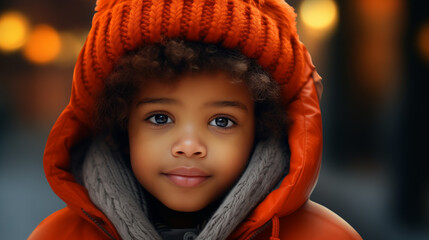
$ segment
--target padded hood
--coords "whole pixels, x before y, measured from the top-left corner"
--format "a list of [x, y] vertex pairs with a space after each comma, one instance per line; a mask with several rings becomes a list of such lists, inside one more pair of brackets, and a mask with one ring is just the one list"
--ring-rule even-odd
[[316, 183], [320, 167], [322, 148], [322, 127], [319, 103], [320, 91], [320, 81], [307, 51], [298, 38], [295, 27], [295, 15], [292, 8], [281, 0], [129, 0], [117, 1], [98, 0], [97, 5], [90, 32], [78, 59], [74, 72], [71, 98], [68, 105], [61, 114], [53, 127], [48, 139], [44, 155], [44, 170], [49, 183], [54, 192], [74, 211], [86, 219], [89, 214], [107, 223], [105, 229], [115, 237], [119, 238], [116, 230], [104, 214], [93, 205], [84, 187], [77, 182], [71, 172], [71, 153], [74, 146], [94, 135], [93, 115], [95, 98], [103, 87], [103, 79], [110, 73], [116, 60], [127, 51], [135, 49], [144, 44], [158, 42], [165, 37], [220, 44], [224, 47], [238, 49], [248, 57], [257, 59], [258, 63], [281, 85], [282, 95], [286, 104], [284, 111], [291, 121], [287, 128], [288, 141], [291, 153], [289, 171], [278, 188], [274, 190], [257, 206], [251, 214], [236, 230], [231, 238], [246, 238], [257, 229], [274, 217], [281, 217], [292, 213], [307, 201]]

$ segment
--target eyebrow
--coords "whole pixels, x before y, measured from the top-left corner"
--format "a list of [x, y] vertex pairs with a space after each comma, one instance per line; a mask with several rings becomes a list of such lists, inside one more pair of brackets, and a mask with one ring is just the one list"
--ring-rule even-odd
[[179, 102], [177, 100], [169, 98], [144, 98], [140, 100], [139, 100], [136, 105], [138, 107], [145, 104], [178, 104]]
[[[144, 98], [137, 102], [136, 106], [138, 107], [145, 104], [179, 104], [179, 101], [169, 98]], [[238, 101], [216, 101], [205, 104], [205, 106], [222, 107], [235, 107], [243, 110], [247, 112], [248, 112], [248, 109], [245, 104], [242, 103]]]
[[247, 109], [246, 105], [238, 101], [216, 101], [214, 102], [210, 102], [206, 104], [206, 106], [223, 107], [235, 107], [243, 110], [247, 112], [248, 112], [248, 107]]

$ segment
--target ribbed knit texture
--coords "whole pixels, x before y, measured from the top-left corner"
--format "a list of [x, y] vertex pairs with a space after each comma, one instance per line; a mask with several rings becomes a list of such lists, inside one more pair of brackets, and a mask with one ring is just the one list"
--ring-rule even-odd
[[76, 108], [76, 113], [80, 120], [92, 128], [91, 118], [94, 108], [94, 100], [103, 86], [103, 79], [110, 73], [116, 60], [127, 51], [135, 49], [144, 44], [160, 42], [165, 38], [175, 38], [208, 43], [217, 43], [227, 48], [237, 48], [246, 56], [257, 59], [259, 64], [272, 75], [274, 79], [284, 86], [285, 99], [290, 100], [299, 90], [307, 78], [303, 79], [304, 59], [304, 46], [299, 42], [295, 26], [295, 14], [290, 6], [281, 0], [141, 0], [99, 0], [88, 37], [79, 57], [75, 68], [73, 90], [71, 102]]
[[93, 203], [106, 215], [113, 224], [123, 239], [140, 239], [155, 240], [160, 238], [155, 229], [149, 221], [147, 215], [146, 204], [142, 204], [144, 200], [143, 194], [135, 177], [130, 169], [126, 166], [118, 153], [112, 153], [106, 144], [99, 140], [92, 144], [87, 153], [83, 164], [82, 171], [83, 182]]

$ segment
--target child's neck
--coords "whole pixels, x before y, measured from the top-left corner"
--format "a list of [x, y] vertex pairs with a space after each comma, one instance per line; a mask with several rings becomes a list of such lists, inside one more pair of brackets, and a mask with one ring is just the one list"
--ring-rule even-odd
[[171, 229], [190, 228], [196, 228], [207, 220], [217, 208], [219, 204], [219, 200], [200, 210], [195, 212], [182, 212], [173, 210], [167, 207], [155, 198], [153, 196], [149, 196], [150, 200], [148, 201], [150, 205], [150, 211], [151, 220], [155, 223], [160, 223], [166, 226]]

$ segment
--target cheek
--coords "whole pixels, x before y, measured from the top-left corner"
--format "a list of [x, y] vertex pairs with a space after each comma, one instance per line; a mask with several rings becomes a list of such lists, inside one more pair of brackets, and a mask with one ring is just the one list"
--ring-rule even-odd
[[162, 169], [163, 159], [165, 159], [165, 154], [167, 151], [166, 144], [162, 144], [159, 140], [141, 132], [135, 132], [131, 134], [129, 139], [130, 145], [130, 158], [132, 169], [135, 175], [139, 181], [143, 184], [143, 182], [148, 180], [152, 176], [156, 175]]
[[249, 158], [252, 147], [253, 141], [248, 141], [246, 142], [242, 142], [226, 143], [228, 142], [218, 143], [215, 152], [216, 156], [213, 158], [217, 160], [215, 165], [217, 173], [224, 177], [224, 183], [230, 183], [234, 181], [241, 174], [245, 167]]
[[222, 158], [226, 160], [224, 164], [227, 172], [231, 175], [240, 175], [246, 165], [248, 160], [249, 160], [254, 141], [254, 133], [253, 128], [249, 127], [239, 138], [234, 139], [234, 142], [230, 144], [224, 146], [219, 152], [223, 152], [224, 157]]
[[152, 166], [154, 165], [150, 163], [152, 162], [149, 160], [155, 156], [151, 156], [151, 153], [147, 151], [147, 149], [151, 149], [145, 144], [140, 143], [137, 139], [132, 139], [131, 137], [130, 142], [130, 160], [132, 168], [134, 174], [140, 182], [141, 184], [143, 180], [142, 177], [147, 176], [150, 174], [150, 169], [157, 166]]

